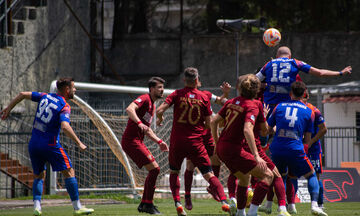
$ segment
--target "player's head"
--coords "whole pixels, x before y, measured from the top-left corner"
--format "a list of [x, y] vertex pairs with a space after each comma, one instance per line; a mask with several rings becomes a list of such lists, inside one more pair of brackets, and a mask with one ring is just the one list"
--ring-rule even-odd
[[192, 67], [186, 67], [184, 71], [184, 81], [186, 86], [193, 87], [198, 87], [199, 78], [199, 74], [197, 69]]
[[236, 85], [236, 89], [238, 90], [239, 94], [241, 94], [241, 84], [243, 80], [247, 77], [247, 73], [246, 75], [242, 75], [238, 77]]
[[278, 48], [276, 56], [276, 58], [280, 58], [284, 57], [291, 58], [291, 51], [288, 47], [284, 46], [283, 46], [279, 48]]
[[297, 81], [291, 84], [291, 90], [290, 95], [292, 99], [297, 100], [301, 100], [304, 95], [305, 89], [306, 91], [306, 86], [304, 82], [298, 81]]
[[56, 82], [56, 86], [58, 90], [58, 93], [67, 99], [73, 99], [74, 95], [76, 91], [76, 89], [74, 86], [74, 79], [70, 77], [66, 78], [61, 78]]
[[252, 99], [256, 97], [258, 92], [259, 92], [261, 83], [257, 76], [253, 74], [249, 74], [241, 81], [240, 88], [240, 95], [248, 99]]
[[164, 87], [165, 80], [160, 77], [151, 77], [148, 82], [149, 91], [151, 95], [158, 99], [163, 97]]

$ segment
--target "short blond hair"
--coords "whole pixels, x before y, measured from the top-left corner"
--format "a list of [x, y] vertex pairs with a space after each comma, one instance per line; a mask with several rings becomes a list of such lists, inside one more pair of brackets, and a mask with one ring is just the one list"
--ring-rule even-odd
[[258, 92], [259, 92], [261, 83], [257, 76], [253, 74], [249, 74], [241, 81], [240, 88], [241, 92], [241, 96], [242, 96], [248, 99], [252, 99], [256, 97]]

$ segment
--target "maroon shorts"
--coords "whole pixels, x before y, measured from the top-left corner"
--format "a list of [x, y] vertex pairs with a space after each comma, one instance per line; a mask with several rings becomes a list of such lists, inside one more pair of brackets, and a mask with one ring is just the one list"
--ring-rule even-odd
[[[272, 171], [275, 167], [275, 165], [272, 161], [266, 154], [260, 145], [257, 145], [257, 149], [260, 157], [267, 163], [267, 167]], [[246, 146], [244, 149], [246, 151], [250, 153], [251, 154], [252, 154], [250, 148]]]
[[181, 169], [181, 165], [184, 159], [185, 158], [186, 158], [192, 162], [195, 166], [199, 168], [207, 166], [211, 166], [211, 165], [208, 154], [202, 142], [202, 138], [197, 140], [177, 140], [171, 141], [169, 152], [169, 163], [170, 169], [179, 170]]
[[[221, 148], [217, 148], [217, 154], [221, 161], [223, 161], [230, 171], [231, 173], [235, 173], [239, 171], [244, 174], [246, 174], [258, 165], [254, 158], [252, 154], [246, 151], [242, 148], [236, 147], [238, 148], [226, 148], [225, 146], [229, 146], [231, 145], [226, 145]], [[219, 147], [223, 144], [222, 143], [218, 143]]]
[[121, 144], [124, 151], [136, 164], [140, 169], [145, 165], [151, 163], [156, 160], [155, 159], [151, 153], [142, 141], [138, 139], [129, 140], [125, 139], [122, 139]]
[[211, 134], [209, 135], [207, 134], [203, 136], [203, 142], [208, 155], [210, 157], [214, 155], [215, 145], [213, 137], [212, 138]]

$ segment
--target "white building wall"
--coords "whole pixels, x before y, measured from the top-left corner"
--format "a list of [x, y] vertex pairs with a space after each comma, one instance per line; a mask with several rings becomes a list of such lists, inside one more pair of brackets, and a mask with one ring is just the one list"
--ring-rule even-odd
[[[325, 164], [326, 167], [340, 167], [341, 161], [360, 161], [360, 146], [358, 142], [356, 142], [356, 131], [350, 128], [346, 129], [346, 127], [352, 127], [352, 128], [356, 126], [356, 112], [360, 112], [360, 103], [324, 103], [324, 116], [327, 128], [329, 128], [328, 132], [325, 136], [324, 142]], [[342, 128], [340, 129], [330, 129], [332, 128]]]

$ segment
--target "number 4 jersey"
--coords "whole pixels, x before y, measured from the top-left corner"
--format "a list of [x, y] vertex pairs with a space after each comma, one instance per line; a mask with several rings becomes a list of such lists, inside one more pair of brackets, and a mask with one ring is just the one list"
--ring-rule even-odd
[[283, 103], [278, 104], [270, 116], [267, 121], [270, 127], [274, 127], [276, 124], [276, 133], [273, 141], [270, 146], [271, 152], [286, 153], [287, 150], [303, 150], [304, 148], [302, 140], [305, 132], [313, 132], [314, 116], [314, 112], [303, 103], [295, 100], [291, 100], [291, 101]]
[[70, 105], [66, 102], [65, 98], [61, 96], [54, 93], [47, 94], [47, 93], [32, 92], [32, 96], [31, 100], [39, 103], [37, 109], [33, 125], [32, 138], [33, 143], [45, 144], [46, 145], [60, 147], [59, 140], [59, 135], [61, 127], [61, 122], [65, 121], [70, 123], [70, 115], [71, 109]]

